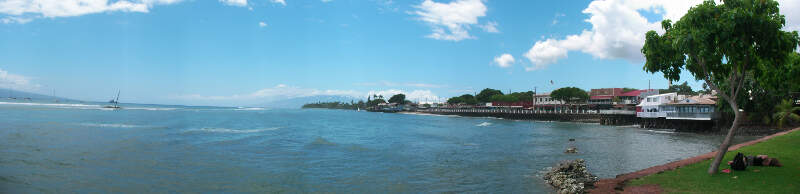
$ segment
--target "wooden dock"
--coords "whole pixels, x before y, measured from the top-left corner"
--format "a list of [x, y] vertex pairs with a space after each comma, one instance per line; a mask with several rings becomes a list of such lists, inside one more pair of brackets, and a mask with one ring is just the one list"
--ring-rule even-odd
[[471, 108], [430, 108], [432, 109], [417, 110], [416, 112], [445, 115], [454, 115], [474, 117], [491, 117], [516, 120], [560, 121], [567, 122], [580, 122], [599, 123], [603, 125], [634, 125], [639, 123], [639, 119], [636, 115], [626, 111], [606, 111], [584, 110], [572, 110], [550, 111], [545, 111], [525, 109], [493, 109]]

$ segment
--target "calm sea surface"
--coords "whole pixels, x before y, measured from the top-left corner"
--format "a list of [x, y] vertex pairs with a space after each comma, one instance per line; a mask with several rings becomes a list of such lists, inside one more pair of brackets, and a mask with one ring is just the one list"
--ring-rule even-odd
[[[335, 110], [276, 110], [253, 108], [228, 108], [139, 105], [123, 105], [125, 109], [113, 111], [100, 108], [99, 104], [61, 104], [54, 102], [0, 101], [0, 193], [53, 192], [120, 192], [133, 193], [156, 192], [262, 192], [406, 193], [435, 192], [541, 193], [552, 191], [540, 180], [540, 171], [562, 160], [584, 158], [592, 172], [601, 177], [612, 177], [617, 174], [630, 172], [711, 151], [722, 140], [716, 136], [575, 123], [519, 121], [497, 119], [405, 114], [390, 114]], [[565, 148], [578, 147], [579, 154], [563, 154]], [[737, 142], [755, 138], [740, 137]]]

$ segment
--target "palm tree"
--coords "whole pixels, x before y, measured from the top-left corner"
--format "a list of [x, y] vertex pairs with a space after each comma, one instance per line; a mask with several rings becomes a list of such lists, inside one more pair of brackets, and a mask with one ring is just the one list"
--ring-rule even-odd
[[793, 105], [792, 101], [788, 100], [784, 100], [779, 104], [774, 107], [776, 111], [773, 115], [773, 120], [777, 122], [778, 126], [778, 128], [782, 128], [784, 123], [788, 122], [789, 121], [800, 121], [800, 115], [794, 112], [796, 112], [800, 111], [800, 107], [793, 107]]

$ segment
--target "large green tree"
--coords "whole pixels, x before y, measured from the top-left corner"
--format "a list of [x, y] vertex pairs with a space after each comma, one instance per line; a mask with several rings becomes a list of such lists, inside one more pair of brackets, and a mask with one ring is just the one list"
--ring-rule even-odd
[[742, 116], [736, 99], [742, 91], [742, 85], [747, 75], [759, 72], [760, 69], [766, 69], [782, 65], [787, 57], [798, 45], [798, 32], [786, 32], [781, 30], [785, 24], [784, 16], [779, 13], [778, 3], [772, 0], [724, 0], [724, 4], [718, 5], [713, 1], [706, 1], [692, 8], [678, 21], [673, 25], [670, 20], [663, 21], [662, 26], [665, 32], [661, 35], [654, 31], [647, 32], [645, 44], [642, 51], [646, 58], [644, 70], [651, 73], [660, 72], [668, 79], [678, 81], [682, 70], [688, 70], [696, 79], [704, 81], [726, 101], [734, 112], [734, 121], [708, 170], [709, 174], [716, 173], [723, 157], [727, 151]]
[[681, 84], [675, 85], [670, 86], [669, 88], [664, 90], [660, 90], [659, 93], [670, 93], [674, 92], [683, 95], [696, 95], [697, 93], [689, 86], [687, 81], [685, 81]]
[[390, 103], [404, 104], [406, 96], [403, 94], [396, 94], [391, 97], [390, 98], [388, 101]]
[[487, 102], [491, 102], [491, 97], [498, 94], [503, 95], [503, 93], [499, 90], [489, 88], [485, 88], [487, 89], [484, 89], [479, 93], [475, 96], [478, 102], [483, 103]]
[[588, 93], [585, 91], [579, 88], [575, 87], [563, 87], [565, 88], [560, 88], [555, 90], [550, 93], [551, 98], [553, 99], [562, 101], [568, 104], [571, 104], [579, 102], [585, 102], [589, 97]]

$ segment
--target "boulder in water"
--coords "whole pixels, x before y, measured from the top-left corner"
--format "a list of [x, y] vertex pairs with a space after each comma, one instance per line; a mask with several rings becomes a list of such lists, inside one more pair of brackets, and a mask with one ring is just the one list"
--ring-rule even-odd
[[577, 153], [577, 148], [573, 147], [569, 148], [563, 153]]
[[572, 194], [579, 193], [586, 193], [588, 189], [594, 188], [594, 183], [597, 182], [598, 178], [587, 171], [583, 158], [578, 160], [567, 161], [559, 163], [557, 166], [551, 168], [544, 174], [543, 178], [546, 183], [554, 187], [558, 193]]

